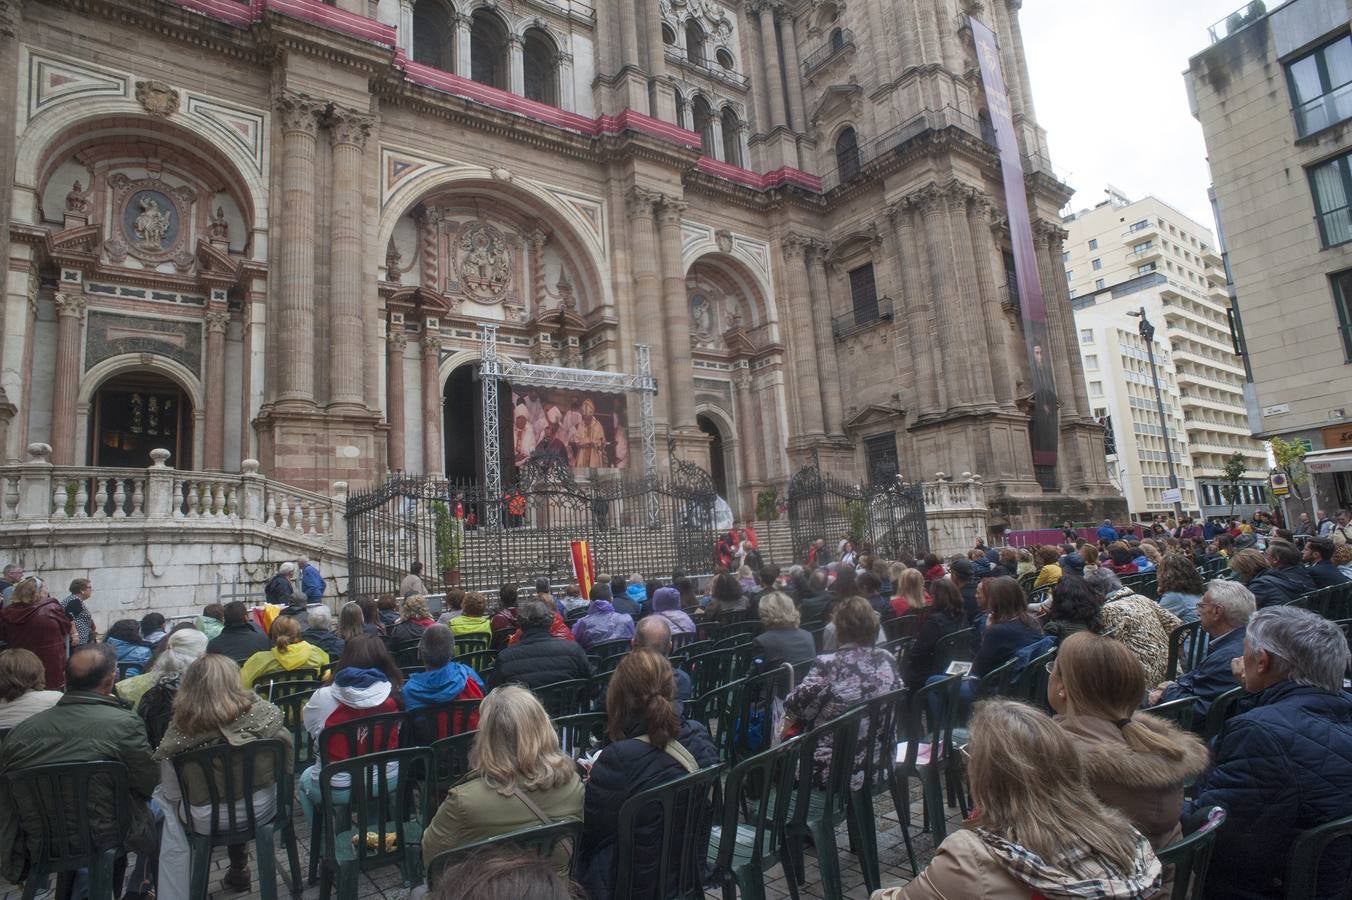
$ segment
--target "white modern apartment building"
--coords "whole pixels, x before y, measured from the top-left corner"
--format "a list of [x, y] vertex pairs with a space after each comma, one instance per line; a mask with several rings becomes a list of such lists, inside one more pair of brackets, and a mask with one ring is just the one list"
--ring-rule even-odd
[[1232, 510], [1223, 495], [1225, 462], [1238, 451], [1248, 463], [1233, 512], [1246, 517], [1266, 505], [1267, 464], [1262, 444], [1250, 436], [1243, 396], [1245, 372], [1232, 342], [1224, 268], [1210, 230], [1153, 196], [1132, 203], [1111, 188], [1107, 201], [1063, 220], [1069, 232], [1062, 260], [1074, 309], [1092, 414], [1111, 426], [1115, 454], [1108, 458], [1133, 516], [1170, 512], [1174, 504], [1164, 498], [1169, 482], [1165, 445], [1145, 342], [1139, 333], [1140, 319], [1128, 314], [1143, 308], [1154, 329], [1154, 352], [1183, 509], [1188, 515], [1225, 516]]

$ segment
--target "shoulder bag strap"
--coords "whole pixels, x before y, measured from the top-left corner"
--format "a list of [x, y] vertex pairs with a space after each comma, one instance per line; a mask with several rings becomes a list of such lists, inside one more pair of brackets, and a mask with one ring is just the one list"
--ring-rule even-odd
[[[687, 749], [676, 740], [671, 740], [662, 751], [677, 761], [689, 773], [694, 773], [700, 769], [699, 763]], [[651, 745], [649, 737], [645, 733], [635, 739]]]
[[550, 824], [553, 820], [545, 814], [537, 804], [528, 797], [529, 796], [518, 787], [513, 786], [513, 795], [518, 799], [539, 819], [542, 824]]

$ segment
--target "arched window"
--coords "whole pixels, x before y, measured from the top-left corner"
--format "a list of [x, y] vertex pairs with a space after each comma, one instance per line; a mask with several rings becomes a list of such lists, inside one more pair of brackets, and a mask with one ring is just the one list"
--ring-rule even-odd
[[716, 59], [718, 63], [723, 69], [731, 71], [735, 66], [734, 60], [730, 52], [725, 48], [719, 48], [716, 52]]
[[723, 161], [738, 166], [742, 166], [740, 133], [741, 124], [735, 111], [731, 106], [725, 106], [722, 111], [721, 116], [723, 147]]
[[413, 11], [413, 57], [415, 61], [447, 71], [454, 71], [453, 58], [453, 48], [455, 43], [453, 10], [441, 0], [418, 0]]
[[830, 46], [833, 53], [841, 51], [844, 47], [845, 43], [844, 35], [842, 29], [837, 27], [832, 29], [830, 33], [829, 40]]
[[673, 28], [668, 23], [662, 23], [661, 28], [662, 42], [668, 46], [674, 46], [676, 43], [676, 34]]
[[507, 31], [501, 20], [494, 14], [484, 9], [474, 11], [471, 22], [471, 77], [474, 81], [504, 90], [508, 89]]
[[686, 25], [686, 56], [689, 61], [701, 66], [705, 65], [705, 35], [703, 29], [695, 19], [691, 18]]
[[558, 106], [558, 53], [553, 39], [542, 29], [533, 28], [526, 31], [523, 43], [523, 68], [525, 97], [554, 106]]
[[676, 117], [675, 122], [679, 127], [685, 128], [687, 120], [687, 104], [683, 94], [679, 90], [675, 90], [675, 113]]
[[692, 104], [693, 114], [693, 125], [692, 129], [700, 135], [702, 153], [707, 156], [718, 158], [714, 142], [713, 123], [713, 112], [708, 102], [701, 96], [696, 96]]
[[835, 143], [836, 162], [839, 178], [842, 183], [854, 177], [859, 172], [861, 161], [856, 132], [851, 127], [847, 127], [839, 133]]

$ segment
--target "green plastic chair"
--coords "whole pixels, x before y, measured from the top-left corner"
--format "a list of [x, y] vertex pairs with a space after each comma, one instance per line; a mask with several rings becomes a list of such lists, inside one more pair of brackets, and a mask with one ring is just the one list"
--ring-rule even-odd
[[724, 900], [734, 900], [739, 895], [747, 900], [765, 900], [766, 871], [784, 862], [785, 830], [793, 798], [799, 760], [798, 738], [794, 738], [771, 749], [742, 760], [729, 773], [725, 783], [722, 819], [716, 840], [710, 848], [714, 875], [721, 885]]
[[410, 726], [410, 739], [404, 744], [428, 746], [438, 739], [477, 729], [477, 716], [482, 699], [456, 700], [407, 710]]
[[697, 694], [684, 704], [684, 718], [701, 723], [710, 733], [716, 744], [720, 745], [726, 733], [731, 733], [736, 709], [740, 699], [740, 693], [747, 681], [745, 677], [720, 685], [702, 694]]
[[[895, 801], [899, 794], [895, 758], [898, 731], [905, 714], [909, 692], [903, 688], [873, 698], [860, 705], [864, 711], [862, 725], [864, 736], [861, 748], [865, 752], [862, 787], [851, 790], [848, 814], [851, 834], [857, 836], [857, 847], [866, 886], [871, 891], [881, 888], [881, 879], [877, 829], [873, 803], [875, 796], [890, 794]], [[910, 819], [909, 803], [902, 803], [896, 810], [901, 826], [906, 851], [913, 871], [917, 865], [909, 831]]]
[[921, 613], [912, 611], [900, 616], [887, 619], [882, 622], [884, 633], [889, 641], [905, 637], [916, 638], [923, 623]]
[[[933, 845], [937, 847], [946, 835], [945, 809], [942, 776], [948, 770], [951, 782], [955, 774], [948, 760], [954, 751], [953, 738], [959, 706], [962, 677], [955, 675], [926, 685], [912, 693], [905, 709], [899, 737], [907, 742], [903, 759], [895, 764], [892, 790], [894, 803], [899, 814], [904, 807], [909, 810], [910, 782], [914, 778], [921, 783], [926, 828], [931, 832]], [[917, 874], [912, 860], [913, 874]]]
[[303, 721], [303, 709], [317, 689], [312, 688], [307, 690], [291, 693], [272, 702], [282, 711], [285, 725], [292, 735], [292, 771], [297, 775], [310, 765], [314, 757], [313, 740]]
[[[277, 880], [274, 835], [279, 830], [287, 853], [291, 873], [290, 888], [293, 897], [299, 897], [302, 890], [297, 843], [292, 812], [294, 788], [291, 770], [292, 760], [282, 740], [257, 740], [238, 746], [222, 743], [178, 754], [171, 759], [177, 777], [184, 808], [181, 815], [190, 849], [190, 897], [206, 897], [213, 848], [255, 842], [258, 865], [260, 894], [266, 900], [276, 900]], [[210, 807], [209, 827], [204, 834], [198, 831], [188, 808], [190, 779], [206, 785], [206, 803], [195, 805]], [[255, 784], [268, 783], [274, 787], [274, 811], [264, 817], [254, 804]]]
[[430, 749], [433, 755], [433, 792], [439, 804], [453, 786], [470, 771], [469, 756], [477, 731], [467, 731], [432, 742]]
[[490, 636], [480, 633], [473, 633], [455, 637], [455, 660], [465, 662], [462, 658], [470, 654], [489, 651], [491, 640]]
[[[432, 749], [419, 747], [378, 752], [325, 765], [319, 777], [325, 823], [320, 876], [320, 899], [329, 900], [336, 881], [338, 900], [357, 900], [359, 874], [397, 865], [406, 889], [421, 881], [421, 839], [424, 823], [431, 820], [431, 792], [417, 788], [425, 783], [432, 766]], [[350, 781], [345, 802], [340, 803], [331, 782], [336, 775], [346, 775]], [[376, 847], [368, 846], [367, 834], [376, 833]], [[389, 770], [397, 766], [396, 783], [392, 783]]]
[[1047, 685], [1049, 677], [1047, 665], [1055, 659], [1056, 649], [1054, 648], [1031, 660], [1014, 680], [1011, 692], [1014, 698], [1019, 699], [1045, 711], [1049, 710], [1047, 695]]
[[943, 636], [935, 645], [933, 667], [931, 671], [942, 674], [953, 661], [971, 661], [973, 657], [973, 643], [976, 632], [974, 628], [965, 628]]
[[1193, 727], [1196, 698], [1189, 696], [1145, 708], [1141, 711], [1154, 715], [1172, 722], [1185, 731], [1191, 731]]
[[1206, 875], [1219, 830], [1226, 820], [1226, 811], [1217, 805], [1195, 811], [1183, 821], [1183, 836], [1177, 841], [1155, 852], [1162, 865], [1174, 867], [1170, 900], [1203, 900], [1205, 895]]
[[726, 647], [687, 656], [687, 671], [692, 681], [692, 692], [694, 696], [701, 696], [719, 687], [742, 677], [746, 672], [747, 664], [738, 665], [739, 661], [744, 658], [748, 664], [750, 657], [740, 647]]
[[[29, 767], [5, 772], [9, 795], [16, 809], [21, 810], [21, 826], [31, 837], [37, 837], [38, 851], [30, 857], [30, 868], [24, 884], [22, 900], [32, 900], [53, 874], [59, 876], [56, 897], [65, 897], [79, 869], [89, 870], [89, 900], [111, 900], [114, 896], [114, 867], [117, 858], [126, 852], [119, 839], [121, 829], [114, 824], [128, 821], [130, 805], [128, 773], [124, 764], [116, 762], [86, 762]], [[94, 823], [88, 814], [91, 791], [110, 792], [114, 822]], [[104, 826], [100, 835], [94, 826]]]
[[799, 678], [799, 670], [803, 673], [813, 664], [809, 662], [794, 667], [791, 676], [790, 667], [784, 666], [750, 675], [744, 681], [741, 690], [735, 693], [733, 714], [727, 728], [720, 720], [719, 737], [720, 752], [729, 765], [736, 765], [740, 760], [770, 749], [777, 735], [773, 734], [775, 700], [783, 701]]
[[562, 681], [531, 688], [532, 691], [551, 717], [577, 714], [590, 710], [593, 696], [592, 689], [594, 685], [591, 679], [582, 678]]
[[[673, 900], [704, 900], [703, 871], [715, 812], [722, 810], [718, 803], [725, 766], [720, 764], [687, 775], [637, 794], [624, 801], [619, 810], [614, 898], [627, 898], [638, 894]], [[639, 858], [633, 839], [644, 824], [650, 823], [655, 817], [660, 824], [660, 839], [655, 855]]]
[[587, 651], [589, 656], [593, 656], [603, 661], [613, 656], [622, 656], [630, 652], [632, 648], [632, 641], [626, 638], [601, 642], [591, 646]]
[[318, 669], [301, 669], [270, 673], [255, 680], [253, 690], [257, 695], [274, 703], [292, 693], [311, 691], [322, 686]]
[[[851, 782], [855, 767], [860, 725], [865, 712], [864, 706], [856, 706], [842, 715], [801, 735], [798, 742], [798, 776], [792, 811], [785, 828], [786, 851], [792, 870], [789, 874], [800, 885], [805, 883], [804, 847], [809, 838], [815, 848], [821, 882], [821, 893], [828, 900], [843, 900], [839, 852], [835, 837], [835, 830], [849, 819]], [[822, 745], [830, 746], [830, 758], [820, 773], [815, 764], [815, 750]]]
[[497, 651], [486, 648], [470, 652], [458, 652], [453, 661], [467, 666], [480, 675], [490, 667], [495, 664]]
[[1169, 653], [1166, 667], [1165, 680], [1171, 681], [1175, 680], [1181, 667], [1186, 670], [1191, 670], [1204, 658], [1209, 636], [1201, 630], [1201, 622], [1184, 623], [1172, 631], [1169, 638]]
[[990, 671], [979, 679], [977, 693], [978, 697], [985, 699], [1010, 695], [1015, 677], [1015, 670], [1018, 662], [1017, 658], [1012, 657]]
[[[1332, 896], [1327, 891], [1331, 884], [1322, 893], [1319, 889], [1319, 871], [1324, 853], [1336, 841], [1352, 842], [1352, 817], [1346, 817], [1302, 832], [1292, 844], [1286, 875], [1284, 900], [1316, 900], [1316, 898]], [[1344, 884], [1342, 897], [1349, 897], [1349, 885]]]
[[1220, 695], [1209, 707], [1204, 721], [1201, 736], [1205, 742], [1209, 743], [1219, 734], [1227, 720], [1238, 711], [1238, 705], [1248, 694], [1242, 686], [1238, 686]]
[[560, 843], [567, 843], [570, 860], [576, 860], [576, 850], [581, 840], [583, 826], [580, 820], [570, 819], [518, 830], [484, 839], [441, 852], [428, 863], [426, 877], [429, 891], [433, 890], [446, 870], [464, 861], [482, 856], [483, 851], [507, 848], [532, 852], [541, 858], [550, 858]]
[[605, 712], [590, 712], [555, 718], [552, 722], [558, 735], [562, 752], [574, 759], [600, 748], [606, 743], [607, 716]]

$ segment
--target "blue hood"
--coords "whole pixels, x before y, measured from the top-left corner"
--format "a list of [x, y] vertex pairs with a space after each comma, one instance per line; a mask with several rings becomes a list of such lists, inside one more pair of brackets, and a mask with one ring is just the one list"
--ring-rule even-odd
[[633, 601], [640, 606], [648, 600], [647, 596], [646, 587], [641, 584], [630, 584], [626, 590], [626, 595]]
[[404, 703], [407, 710], [455, 700], [463, 691], [471, 679], [482, 691], [484, 683], [478, 674], [466, 665], [454, 662], [450, 662], [442, 668], [413, 674], [405, 684], [403, 690]]
[[588, 611], [588, 615], [600, 613], [614, 613], [615, 609], [612, 603], [607, 600], [592, 600], [589, 604]]
[[347, 667], [338, 671], [334, 678], [335, 685], [352, 688], [367, 688], [379, 681], [389, 682], [389, 676], [381, 669]]

